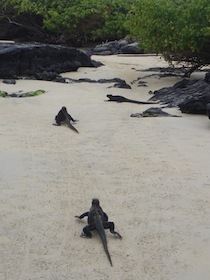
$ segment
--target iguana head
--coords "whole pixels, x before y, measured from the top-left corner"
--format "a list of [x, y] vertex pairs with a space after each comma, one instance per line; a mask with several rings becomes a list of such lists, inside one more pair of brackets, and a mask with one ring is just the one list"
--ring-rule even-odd
[[92, 200], [92, 206], [99, 206], [99, 199], [95, 198], [93, 199]]

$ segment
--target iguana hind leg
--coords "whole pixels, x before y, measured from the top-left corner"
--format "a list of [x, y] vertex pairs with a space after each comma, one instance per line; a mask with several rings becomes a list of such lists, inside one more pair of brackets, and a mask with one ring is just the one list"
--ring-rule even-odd
[[96, 228], [94, 224], [89, 224], [91, 225], [88, 225], [83, 228], [83, 232], [81, 233], [81, 237], [93, 238], [92, 237], [92, 233], [90, 232], [96, 229]]
[[114, 222], [106, 222], [104, 223], [103, 224], [105, 229], [109, 229], [111, 233], [115, 235], [117, 237], [121, 239], [122, 237], [119, 233], [114, 230], [115, 228]]

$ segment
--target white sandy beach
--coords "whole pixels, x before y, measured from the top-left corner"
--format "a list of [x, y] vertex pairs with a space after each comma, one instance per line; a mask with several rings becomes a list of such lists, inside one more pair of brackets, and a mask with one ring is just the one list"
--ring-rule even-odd
[[[130, 118], [131, 114], [141, 112], [152, 106], [126, 103], [105, 102], [107, 94], [121, 95], [131, 99], [146, 101], [151, 97], [148, 92], [167, 86], [171, 86], [179, 80], [177, 77], [160, 78], [156, 76], [143, 79], [147, 82], [147, 87], [137, 87], [137, 83], [130, 83], [139, 78], [152, 73], [139, 70], [155, 67], [167, 66], [163, 59], [154, 56], [148, 57], [93, 56], [93, 59], [103, 62], [105, 66], [97, 68], [81, 68], [76, 72], [66, 73], [62, 76], [76, 79], [89, 78], [97, 80], [101, 78], [122, 78], [132, 86], [132, 90], [127, 89], [107, 88], [114, 84], [82, 83], [65, 84], [42, 81], [19, 80], [15, 85], [7, 85], [0, 82], [0, 89], [8, 92], [27, 91], [42, 89], [48, 91], [43, 95], [27, 98], [0, 98], [0, 152], [0, 280], [175, 280], [210, 280], [210, 168], [210, 122], [207, 116], [185, 115], [175, 108], [164, 110], [183, 117], [177, 118], [170, 117], [156, 118]], [[77, 221], [74, 216], [88, 211], [93, 197], [98, 197], [104, 210], [108, 215], [110, 220], [115, 222], [116, 230], [124, 237], [121, 241], [107, 232], [108, 247], [113, 261], [113, 268], [109, 263], [97, 234], [91, 239], [80, 238], [81, 229], [86, 225], [86, 221]], [[65, 126], [57, 127], [52, 125], [55, 116], [63, 105], [74, 118], [80, 120], [74, 125], [80, 133], [76, 133]]]

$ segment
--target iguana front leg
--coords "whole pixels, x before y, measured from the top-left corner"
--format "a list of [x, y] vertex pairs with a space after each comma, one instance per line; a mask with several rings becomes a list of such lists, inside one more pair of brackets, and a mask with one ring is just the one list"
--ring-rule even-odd
[[89, 212], [86, 212], [84, 213], [79, 216], [76, 215], [75, 218], [82, 219], [87, 216], [88, 216]]

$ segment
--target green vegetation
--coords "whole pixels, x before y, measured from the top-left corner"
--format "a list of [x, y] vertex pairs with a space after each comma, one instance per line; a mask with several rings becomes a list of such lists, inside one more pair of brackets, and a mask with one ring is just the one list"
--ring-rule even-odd
[[32, 97], [44, 94], [46, 92], [43, 90], [36, 90], [38, 91], [33, 91], [27, 92], [22, 94], [21, 97]]
[[13, 20], [12, 26], [23, 27], [29, 32], [22, 31], [23, 35], [29, 33], [29, 39], [47, 43], [66, 44], [76, 46], [83, 46], [90, 42], [99, 42], [120, 39], [128, 35], [138, 41], [145, 52], [152, 52], [164, 54], [166, 59], [180, 61], [188, 62], [195, 68], [200, 65], [210, 64], [210, 0], [0, 0], [1, 10], [0, 19], [8, 20], [10, 26]]
[[[36, 15], [38, 20], [41, 16], [42, 22], [42, 27], [49, 32], [51, 32], [51, 36], [58, 36], [60, 41], [71, 41], [71, 42], [83, 44], [89, 41], [107, 39], [105, 40], [119, 39], [125, 36], [126, 33], [124, 25], [126, 15], [130, 8], [132, 1], [130, 0], [35, 0], [5, 0], [1, 1], [4, 8], [4, 12], [7, 13], [13, 11], [14, 16], [15, 15], [19, 14], [18, 19], [26, 17], [30, 14]], [[35, 28], [35, 22], [30, 26]]]
[[8, 95], [8, 93], [4, 91], [1, 91], [0, 89], [0, 97], [7, 97]]
[[45, 91], [43, 90], [37, 90], [35, 91], [25, 92], [21, 92], [13, 93], [13, 95], [12, 96], [6, 92], [2, 91], [0, 91], [0, 97], [32, 97], [40, 95], [45, 93]]
[[145, 51], [165, 54], [169, 59], [181, 61], [186, 61], [196, 65], [210, 64], [210, 1], [208, 0], [134, 0], [132, 11], [128, 16], [127, 26], [131, 35], [141, 42], [141, 45]]

